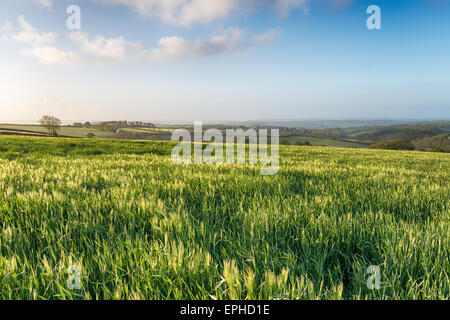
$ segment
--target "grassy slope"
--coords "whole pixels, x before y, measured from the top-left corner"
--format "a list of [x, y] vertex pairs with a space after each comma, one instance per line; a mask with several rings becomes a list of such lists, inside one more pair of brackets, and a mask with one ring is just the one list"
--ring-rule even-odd
[[[170, 157], [172, 143], [8, 137], [0, 139], [0, 298], [133, 298], [208, 299], [213, 298], [446, 298], [450, 298], [449, 259], [449, 202], [450, 154], [299, 147], [281, 147], [281, 171], [274, 177], [261, 177], [256, 166], [173, 166]], [[380, 265], [383, 284], [382, 290], [369, 291], [364, 283], [368, 265]], [[66, 269], [74, 262], [82, 266], [82, 290], [68, 290]]]

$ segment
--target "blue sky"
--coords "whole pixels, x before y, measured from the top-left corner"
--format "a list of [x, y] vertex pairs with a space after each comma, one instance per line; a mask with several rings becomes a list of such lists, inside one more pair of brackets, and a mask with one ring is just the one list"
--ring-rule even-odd
[[[48, 112], [66, 121], [101, 120], [191, 121], [328, 118], [400, 118], [435, 119], [450, 118], [450, 2], [445, 0], [374, 1], [328, 0], [98, 0], [4, 0], [0, 4], [0, 122], [32, 122]], [[81, 8], [81, 30], [68, 30], [66, 8], [73, 3]], [[374, 4], [381, 8], [381, 30], [369, 30], [366, 25], [368, 6]]]

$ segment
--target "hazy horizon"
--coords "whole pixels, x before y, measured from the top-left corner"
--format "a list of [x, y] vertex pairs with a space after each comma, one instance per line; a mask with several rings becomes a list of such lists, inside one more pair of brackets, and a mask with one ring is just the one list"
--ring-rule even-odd
[[[98, 123], [112, 121], [136, 121], [149, 122], [161, 125], [193, 125], [194, 121], [201, 121], [205, 124], [231, 124], [266, 124], [284, 126], [292, 125], [300, 123], [324, 123], [329, 122], [337, 124], [347, 122], [355, 122], [355, 126], [362, 126], [366, 125], [375, 126], [380, 126], [393, 124], [403, 124], [425, 122], [431, 122], [450, 121], [450, 118], [424, 118], [420, 119], [396, 118], [316, 118], [300, 118], [294, 119], [266, 119], [230, 120], [212, 119], [208, 120], [194, 120], [190, 121], [186, 120], [182, 121], [170, 120], [164, 120], [156, 121], [149, 119], [108, 119], [98, 120], [84, 119], [72, 120], [62, 119], [62, 124], [65, 126], [78, 122], [85, 122]], [[23, 125], [40, 125], [39, 119], [34, 121], [32, 120], [17, 120], [3, 121], [0, 118], [0, 124]], [[331, 128], [332, 126], [325, 126]]]

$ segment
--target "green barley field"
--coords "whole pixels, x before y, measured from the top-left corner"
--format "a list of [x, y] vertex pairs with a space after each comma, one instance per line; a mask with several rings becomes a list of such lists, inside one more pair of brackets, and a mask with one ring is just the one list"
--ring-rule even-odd
[[[64, 139], [0, 136], [0, 299], [450, 299], [450, 154], [311, 147], [282, 146], [280, 152], [281, 168], [276, 176], [260, 176], [260, 167], [248, 165], [173, 165], [170, 156], [173, 144], [164, 142]], [[368, 289], [366, 282], [369, 276], [366, 272], [370, 265], [379, 266], [381, 275], [381, 289]], [[70, 288], [68, 268], [75, 265], [80, 267], [80, 289]]]

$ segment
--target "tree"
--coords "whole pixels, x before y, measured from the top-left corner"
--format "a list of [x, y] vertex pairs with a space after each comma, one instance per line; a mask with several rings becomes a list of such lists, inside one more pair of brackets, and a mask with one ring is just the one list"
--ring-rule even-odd
[[414, 145], [410, 142], [403, 139], [395, 139], [393, 140], [384, 140], [370, 146], [369, 148], [374, 149], [379, 149], [398, 150], [415, 150]]
[[441, 134], [443, 135], [439, 135], [431, 137], [426, 137], [426, 138], [414, 141], [413, 143], [416, 149], [424, 151], [431, 151], [438, 152], [439, 149], [443, 152], [450, 152], [450, 134]]
[[59, 130], [61, 126], [62, 122], [57, 118], [53, 116], [47, 115], [45, 115], [41, 117], [40, 121], [41, 125], [45, 127], [49, 132], [50, 135], [53, 136], [57, 136], [57, 130]]
[[306, 140], [304, 141], [306, 142], [297, 141], [296, 144], [298, 146], [312, 146], [310, 142]]
[[90, 132], [87, 134], [88, 139], [89, 138], [94, 138], [96, 135], [94, 133]]

